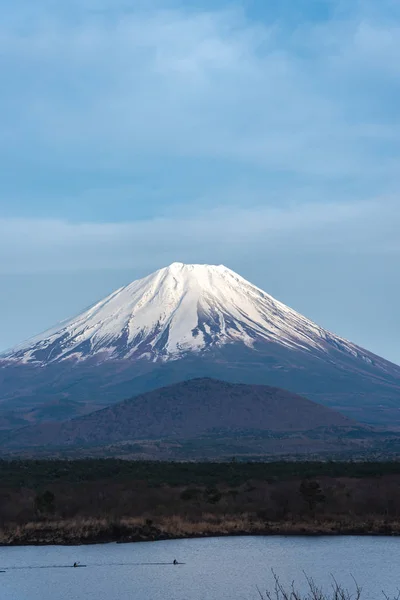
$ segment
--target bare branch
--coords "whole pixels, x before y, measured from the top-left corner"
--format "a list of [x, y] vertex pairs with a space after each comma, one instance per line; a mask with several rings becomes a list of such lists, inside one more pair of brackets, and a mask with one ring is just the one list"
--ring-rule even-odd
[[[257, 586], [257, 590], [261, 600], [361, 600], [362, 593], [362, 589], [358, 584], [355, 578], [352, 576], [355, 588], [354, 594], [339, 584], [333, 575], [331, 575], [332, 581], [331, 592], [327, 594], [319, 587], [311, 577], [304, 573], [308, 588], [308, 592], [304, 593], [300, 593], [295, 587], [294, 580], [289, 588], [284, 586], [281, 582], [277, 574], [271, 569], [274, 581], [273, 592], [267, 591], [263, 595]], [[383, 600], [400, 600], [400, 588], [397, 594], [398, 595], [392, 598], [382, 591]]]

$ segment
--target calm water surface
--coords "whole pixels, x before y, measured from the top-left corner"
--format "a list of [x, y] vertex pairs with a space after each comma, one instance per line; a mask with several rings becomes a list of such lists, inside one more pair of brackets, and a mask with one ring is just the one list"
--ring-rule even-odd
[[[303, 571], [313, 576], [318, 583], [329, 587], [332, 575], [343, 584], [353, 585], [352, 574], [364, 589], [363, 600], [377, 600], [382, 598], [381, 589], [392, 595], [400, 586], [400, 539], [388, 537], [329, 537], [313, 538], [291, 537], [235, 537], [119, 545], [115, 544], [73, 547], [48, 547], [0, 548], [0, 568], [7, 570], [0, 574], [0, 600], [228, 600], [258, 600], [257, 588], [266, 589], [271, 580], [271, 569], [275, 570], [283, 581], [296, 580], [301, 588], [304, 581]], [[72, 565], [75, 560], [88, 566], [82, 569], [62, 568], [35, 568], [56, 565]], [[187, 564], [178, 566], [138, 564], [143, 563], [172, 562], [174, 558]]]

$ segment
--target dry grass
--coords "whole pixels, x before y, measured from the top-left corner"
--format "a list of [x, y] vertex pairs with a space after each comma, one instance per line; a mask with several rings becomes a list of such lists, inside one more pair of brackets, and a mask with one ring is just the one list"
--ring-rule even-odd
[[[196, 518], [188, 518], [178, 515], [159, 517], [152, 519], [148, 517], [126, 517], [119, 519], [95, 518], [82, 518], [28, 522], [24, 524], [10, 524], [0, 531], [0, 545], [36, 544], [79, 544], [115, 541], [127, 542], [232, 535], [309, 535], [350, 534], [381, 534], [388, 533], [388, 524], [382, 520], [363, 520], [356, 523], [352, 520], [344, 521], [297, 520], [281, 522], [266, 522], [249, 513], [238, 515], [217, 515], [210, 513], [205, 513]], [[400, 534], [400, 522], [390, 522], [390, 534]]]

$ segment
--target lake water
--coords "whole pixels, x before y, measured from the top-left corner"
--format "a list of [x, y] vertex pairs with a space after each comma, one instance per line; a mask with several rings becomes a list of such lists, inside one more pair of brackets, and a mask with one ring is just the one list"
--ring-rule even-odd
[[[242, 537], [201, 539], [132, 544], [115, 544], [73, 547], [32, 547], [0, 548], [0, 568], [7, 571], [0, 574], [0, 600], [243, 600], [259, 600], [257, 589], [265, 590], [272, 579], [271, 569], [275, 570], [283, 581], [290, 582], [294, 579], [302, 588], [305, 572], [328, 589], [332, 575], [340, 582], [353, 587], [352, 575], [364, 589], [363, 600], [377, 600], [382, 598], [381, 589], [393, 595], [400, 586], [400, 539], [392, 537], [356, 537]], [[79, 560], [87, 568], [36, 568], [70, 565]], [[186, 563], [178, 566], [139, 564], [171, 562], [175, 559]]]

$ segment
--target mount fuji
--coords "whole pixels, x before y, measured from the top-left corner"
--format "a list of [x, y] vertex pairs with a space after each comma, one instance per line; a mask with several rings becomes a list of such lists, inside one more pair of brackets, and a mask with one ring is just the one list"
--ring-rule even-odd
[[224, 266], [194, 265], [175, 263], [117, 291], [76, 317], [63, 322], [41, 335], [0, 356], [0, 423], [7, 427], [49, 419], [57, 420], [86, 413], [140, 393], [182, 380], [198, 377], [213, 377], [234, 382], [265, 384], [282, 387], [336, 409], [355, 419], [373, 423], [400, 423], [400, 367], [393, 364], [324, 329], [280, 302]]
[[[224, 266], [192, 265], [175, 263], [115, 292], [77, 317], [67, 321], [5, 354], [3, 359], [22, 364], [44, 365], [69, 360], [81, 362], [93, 357], [99, 363], [112, 359], [144, 359], [154, 362], [165, 362], [181, 358], [188, 354], [199, 354], [230, 344], [239, 343], [251, 349], [258, 342], [271, 342], [292, 350], [326, 353], [330, 345], [369, 364], [378, 361], [375, 357], [345, 340], [331, 334], [276, 300]], [[385, 362], [378, 359], [379, 366], [385, 371]]]

